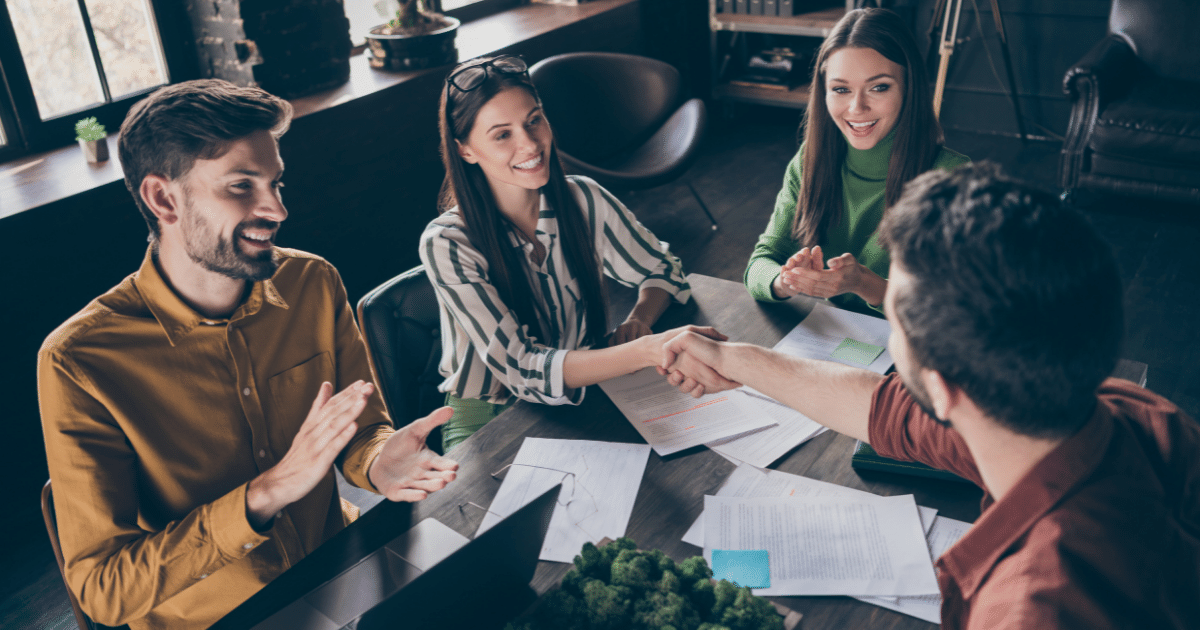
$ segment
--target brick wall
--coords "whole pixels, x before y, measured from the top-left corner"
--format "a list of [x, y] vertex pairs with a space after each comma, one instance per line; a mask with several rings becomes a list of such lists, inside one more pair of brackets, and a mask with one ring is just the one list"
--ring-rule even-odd
[[291, 98], [334, 87], [348, 80], [351, 43], [342, 0], [188, 0], [187, 7], [202, 76], [226, 79], [238, 85], [256, 85], [276, 95]]

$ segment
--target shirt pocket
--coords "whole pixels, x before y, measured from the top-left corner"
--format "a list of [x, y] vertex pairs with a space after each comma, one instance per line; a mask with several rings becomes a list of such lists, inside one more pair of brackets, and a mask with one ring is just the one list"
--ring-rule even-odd
[[[289, 447], [308, 414], [323, 382], [328, 381], [334, 384], [336, 394], [338, 385], [330, 352], [325, 351], [311, 357], [269, 378], [268, 387], [272, 396], [274, 421], [270, 427], [272, 445], [285, 445]], [[278, 456], [287, 451], [285, 447]]]

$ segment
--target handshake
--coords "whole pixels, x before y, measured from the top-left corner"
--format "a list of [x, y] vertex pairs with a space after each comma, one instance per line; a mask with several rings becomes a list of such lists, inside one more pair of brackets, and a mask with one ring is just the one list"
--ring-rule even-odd
[[712, 393], [735, 388], [742, 384], [731, 377], [724, 360], [729, 346], [727, 336], [708, 326], [689, 325], [667, 331], [656, 336], [661, 338], [661, 361], [655, 366], [659, 373], [667, 377], [668, 381], [682, 392], [698, 397], [706, 393]]

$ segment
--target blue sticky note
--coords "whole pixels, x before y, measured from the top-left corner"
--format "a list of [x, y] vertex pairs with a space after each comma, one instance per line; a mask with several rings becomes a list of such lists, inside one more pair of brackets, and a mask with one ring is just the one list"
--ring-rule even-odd
[[726, 550], [714, 549], [712, 553], [712, 561], [713, 577], [718, 580], [725, 579], [738, 585], [753, 588], [770, 588], [769, 558], [767, 550]]

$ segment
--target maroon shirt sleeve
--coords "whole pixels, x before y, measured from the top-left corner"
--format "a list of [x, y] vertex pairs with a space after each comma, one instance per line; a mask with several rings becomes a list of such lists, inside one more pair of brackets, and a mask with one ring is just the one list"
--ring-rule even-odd
[[880, 383], [873, 395], [868, 431], [870, 445], [880, 456], [903, 461], [916, 461], [938, 469], [949, 471], [982, 486], [981, 476], [965, 443], [957, 432], [940, 424], [933, 418], [924, 412], [910, 394], [897, 374], [891, 374]]

